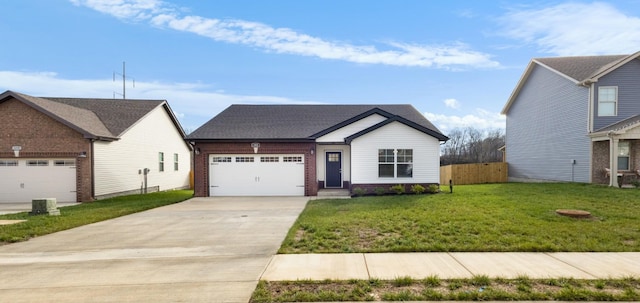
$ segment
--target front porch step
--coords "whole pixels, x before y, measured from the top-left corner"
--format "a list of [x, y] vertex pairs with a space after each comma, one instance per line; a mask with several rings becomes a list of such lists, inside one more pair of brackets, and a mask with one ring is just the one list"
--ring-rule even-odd
[[317, 197], [328, 198], [349, 198], [351, 197], [350, 192], [348, 189], [320, 189], [317, 194]]

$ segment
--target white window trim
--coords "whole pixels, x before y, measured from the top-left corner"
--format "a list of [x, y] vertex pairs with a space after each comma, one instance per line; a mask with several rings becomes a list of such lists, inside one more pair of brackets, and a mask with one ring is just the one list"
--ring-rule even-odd
[[620, 151], [622, 146], [623, 145], [627, 145], [627, 148], [628, 154], [625, 156], [618, 154], [616, 158], [619, 164], [619, 158], [627, 158], [627, 166], [626, 168], [622, 168], [618, 167], [618, 170], [624, 171], [628, 171], [631, 170], [631, 146], [630, 141], [619, 141], [618, 144], [618, 151]]
[[[617, 116], [618, 108], [618, 87], [616, 86], [602, 86], [598, 87], [598, 102], [597, 106], [598, 110], [598, 116], [601, 117], [613, 117]], [[603, 89], [615, 89], [615, 100], [613, 101], [601, 101], [600, 94], [600, 90]], [[602, 103], [613, 103], [614, 105], [614, 113], [611, 115], [603, 115], [600, 110], [600, 104]]]
[[[398, 174], [398, 165], [405, 164], [412, 164], [413, 166], [413, 149], [411, 148], [398, 148], [400, 149], [393, 148], [395, 149], [387, 148], [379, 148], [378, 151], [378, 178], [381, 179], [413, 179], [413, 172], [411, 177], [403, 177], [405, 176], [399, 177]], [[380, 162], [379, 157], [380, 150], [389, 150], [389, 149], [393, 150], [394, 157], [393, 162]], [[412, 152], [412, 162], [399, 162], [398, 159], [398, 151], [402, 149], [403, 150], [411, 150]], [[380, 164], [393, 165], [393, 176], [385, 177], [381, 177], [380, 174]]]

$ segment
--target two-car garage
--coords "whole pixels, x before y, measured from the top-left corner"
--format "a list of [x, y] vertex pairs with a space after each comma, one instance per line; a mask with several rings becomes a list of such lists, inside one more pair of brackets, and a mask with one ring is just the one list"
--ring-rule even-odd
[[209, 154], [209, 196], [305, 196], [305, 170], [304, 155], [300, 154]]
[[74, 159], [9, 159], [0, 159], [0, 203], [30, 202], [34, 199], [39, 198], [55, 198], [60, 202], [76, 202], [76, 163]]

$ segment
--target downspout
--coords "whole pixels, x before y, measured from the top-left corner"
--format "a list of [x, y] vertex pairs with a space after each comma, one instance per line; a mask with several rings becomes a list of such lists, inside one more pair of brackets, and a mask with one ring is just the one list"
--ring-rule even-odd
[[593, 122], [594, 118], [593, 115], [594, 111], [593, 111], [595, 96], [595, 91], [594, 93], [595, 88], [595, 84], [596, 83], [592, 82], [589, 87], [589, 94], [588, 115], [588, 120], [587, 129], [588, 133], [594, 132], [593, 131]]
[[90, 157], [91, 164], [90, 162], [91, 170], [91, 196], [92, 200], [95, 200], [95, 163], [94, 158], [95, 160], [94, 148], [94, 144], [95, 140], [93, 138], [90, 142], [90, 149], [91, 159]]
[[[588, 106], [588, 114], [587, 129], [587, 133], [590, 134], [593, 132], [594, 109], [595, 91], [594, 93], [595, 88], [595, 84], [596, 83], [592, 82], [589, 87]], [[593, 145], [594, 143], [592, 139], [589, 145], [589, 160], [590, 158], [589, 165], [589, 183], [593, 183]]]

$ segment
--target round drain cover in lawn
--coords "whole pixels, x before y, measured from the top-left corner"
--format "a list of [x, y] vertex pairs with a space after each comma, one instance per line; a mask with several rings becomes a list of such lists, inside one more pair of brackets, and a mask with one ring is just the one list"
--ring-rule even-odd
[[556, 212], [557, 214], [570, 217], [577, 218], [587, 218], [591, 217], [591, 213], [587, 211], [582, 210], [568, 209], [557, 209]]

